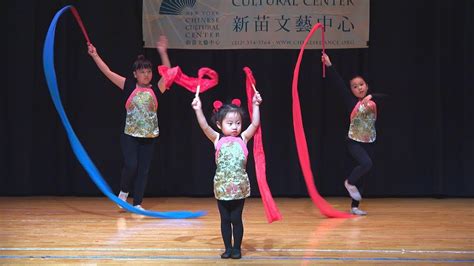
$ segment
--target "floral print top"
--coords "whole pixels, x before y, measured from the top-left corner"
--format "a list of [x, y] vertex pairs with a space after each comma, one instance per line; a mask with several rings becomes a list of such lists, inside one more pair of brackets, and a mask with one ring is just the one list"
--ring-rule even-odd
[[329, 80], [331, 80], [336, 88], [341, 91], [345, 104], [350, 115], [350, 123], [348, 133], [347, 135], [349, 139], [359, 142], [366, 143], [373, 143], [376, 139], [376, 128], [377, 108], [376, 104], [373, 100], [376, 95], [371, 93], [372, 99], [363, 104], [361, 100], [354, 96], [350, 88], [347, 87], [346, 84], [339, 74], [333, 66], [328, 66], [328, 74]]
[[376, 139], [376, 131], [375, 127], [376, 117], [376, 105], [374, 101], [369, 101], [364, 105], [360, 100], [354, 108], [351, 114], [350, 126], [349, 127], [348, 137], [353, 140], [360, 142], [367, 143], [373, 143]]
[[159, 134], [157, 114], [158, 103], [155, 94], [151, 88], [141, 88], [137, 87], [128, 98], [126, 102], [126, 117], [124, 133], [133, 137], [148, 138], [156, 138]]
[[215, 198], [219, 200], [236, 200], [245, 198], [250, 196], [250, 183], [246, 171], [246, 167], [248, 151], [246, 146], [241, 137], [226, 136], [219, 139], [216, 145], [216, 163], [217, 167], [214, 179], [214, 190]]

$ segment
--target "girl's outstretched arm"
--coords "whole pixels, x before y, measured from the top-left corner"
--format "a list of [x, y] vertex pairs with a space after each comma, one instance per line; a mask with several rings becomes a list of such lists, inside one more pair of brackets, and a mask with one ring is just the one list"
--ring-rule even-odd
[[351, 113], [352, 109], [358, 101], [356, 97], [352, 94], [351, 90], [346, 84], [334, 67], [329, 57], [326, 53], [323, 53], [321, 59], [323, 63], [327, 66], [327, 76], [330, 81], [334, 87], [341, 92], [343, 98], [347, 109]]
[[121, 89], [123, 90], [124, 88], [125, 82], [125, 78], [122, 76], [110, 70], [110, 69], [107, 65], [101, 58], [98, 54], [96, 49], [90, 42], [88, 45], [88, 52], [98, 67], [105, 76], [117, 86]]
[[252, 119], [251, 123], [247, 129], [241, 134], [244, 141], [246, 143], [253, 137], [257, 130], [260, 124], [260, 114], [259, 107], [262, 101], [262, 97], [257, 90], [252, 99], [253, 109]]
[[[162, 64], [168, 67], [171, 67], [170, 61], [167, 53], [168, 43], [166, 36], [162, 35], [161, 34], [159, 41], [157, 42], [157, 46], [156, 46], [160, 56]], [[164, 82], [164, 78], [162, 77], [161, 77], [158, 83], [158, 87], [162, 94], [163, 93], [164, 93], [167, 89]]]
[[219, 136], [219, 134], [209, 126], [205, 117], [202, 111], [202, 105], [199, 96], [197, 96], [193, 99], [192, 106], [195, 111], [198, 122], [205, 135], [215, 144]]

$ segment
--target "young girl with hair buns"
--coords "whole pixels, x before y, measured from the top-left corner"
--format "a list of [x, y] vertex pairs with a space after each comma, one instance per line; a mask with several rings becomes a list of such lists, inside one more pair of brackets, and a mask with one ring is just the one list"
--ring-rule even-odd
[[[241, 246], [244, 230], [243, 226], [242, 215], [245, 199], [250, 196], [250, 184], [246, 170], [247, 156], [248, 152], [246, 144], [254, 135], [257, 130], [260, 123], [260, 117], [259, 106], [263, 100], [257, 91], [252, 100], [253, 108], [253, 112], [250, 125], [242, 133], [242, 123], [244, 112], [240, 105], [240, 100], [234, 99], [231, 104], [223, 104], [219, 101], [214, 101], [214, 113], [212, 120], [221, 132], [219, 133], [209, 126], [203, 113], [200, 99], [197, 95], [192, 102], [192, 106], [195, 111], [198, 122], [204, 133], [214, 145], [216, 152], [216, 172], [214, 178], [214, 193], [216, 198], [221, 220], [221, 232], [225, 248], [225, 252], [221, 254], [221, 258], [226, 259], [230, 258], [235, 259], [241, 259]], [[232, 236], [234, 241], [232, 246]]]

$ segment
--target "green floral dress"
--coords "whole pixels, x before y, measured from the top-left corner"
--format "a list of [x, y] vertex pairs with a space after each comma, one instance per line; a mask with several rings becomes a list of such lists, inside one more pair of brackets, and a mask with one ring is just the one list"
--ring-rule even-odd
[[216, 145], [216, 163], [217, 167], [215, 176], [214, 177], [214, 190], [215, 198], [219, 200], [236, 200], [245, 198], [250, 196], [250, 183], [246, 171], [246, 167], [248, 151], [246, 146], [241, 137], [236, 137], [229, 136], [220, 138]]

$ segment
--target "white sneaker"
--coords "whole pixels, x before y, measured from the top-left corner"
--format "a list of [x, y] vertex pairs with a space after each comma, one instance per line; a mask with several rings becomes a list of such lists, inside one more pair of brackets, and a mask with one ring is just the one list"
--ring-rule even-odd
[[[125, 202], [127, 202], [127, 200], [129, 193], [126, 193], [122, 191], [121, 190], [118, 196], [118, 198], [124, 201]], [[121, 209], [123, 208], [119, 205], [117, 206]]]
[[362, 210], [357, 207], [352, 207], [350, 212], [355, 215], [363, 216], [367, 215], [367, 212], [366, 212]]
[[134, 207], [140, 210], [145, 211], [145, 209], [140, 205], [135, 205]]
[[352, 199], [357, 200], [355, 201], [359, 201], [361, 200], [361, 196], [356, 186], [348, 184], [348, 180], [345, 180], [344, 185], [347, 190], [349, 193]]

